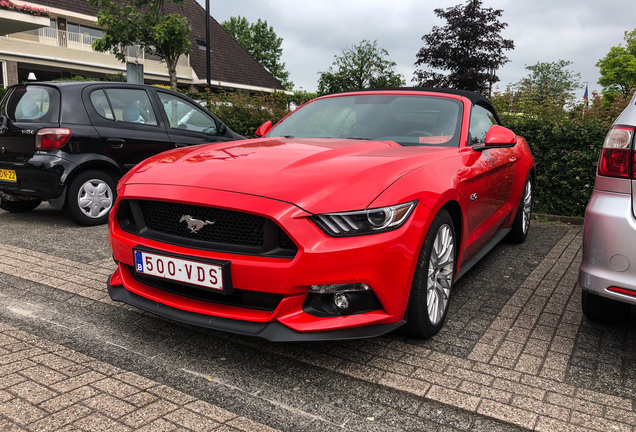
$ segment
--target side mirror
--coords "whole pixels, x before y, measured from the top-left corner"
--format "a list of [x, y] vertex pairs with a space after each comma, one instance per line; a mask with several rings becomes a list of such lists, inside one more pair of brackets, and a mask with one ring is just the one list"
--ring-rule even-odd
[[218, 134], [223, 135], [225, 135], [227, 132], [227, 127], [224, 123], [220, 123], [218, 127]]
[[264, 123], [256, 130], [255, 135], [258, 137], [262, 137], [268, 133], [272, 128], [272, 121], [268, 121]]
[[508, 146], [516, 144], [516, 134], [511, 130], [498, 125], [494, 125], [490, 127], [487, 133], [485, 141], [485, 147], [498, 146]]

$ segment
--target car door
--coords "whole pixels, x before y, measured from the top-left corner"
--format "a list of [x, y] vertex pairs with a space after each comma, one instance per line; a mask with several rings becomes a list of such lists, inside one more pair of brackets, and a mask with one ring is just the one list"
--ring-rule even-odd
[[227, 129], [223, 126], [221, 121], [216, 118], [208, 111], [193, 101], [168, 92], [156, 91], [162, 108], [162, 115], [165, 121], [169, 137], [174, 146], [178, 147], [182, 146], [214, 142], [225, 142], [231, 139], [226, 133]]
[[174, 147], [157, 113], [158, 108], [152, 101], [147, 88], [143, 86], [124, 86], [120, 87], [106, 86], [93, 86], [85, 90], [84, 100], [92, 123], [100, 136], [100, 145], [96, 152], [113, 159], [126, 171], [146, 158]]
[[467, 210], [467, 217], [468, 233], [466, 247], [467, 257], [493, 236], [505, 221], [512, 208], [510, 197], [514, 180], [515, 170], [514, 165], [518, 158], [517, 151], [514, 147], [510, 148], [483, 148], [488, 130], [494, 125], [498, 124], [495, 116], [488, 108], [476, 104], [472, 107], [469, 131], [467, 166], [465, 171], [464, 194], [468, 197]]

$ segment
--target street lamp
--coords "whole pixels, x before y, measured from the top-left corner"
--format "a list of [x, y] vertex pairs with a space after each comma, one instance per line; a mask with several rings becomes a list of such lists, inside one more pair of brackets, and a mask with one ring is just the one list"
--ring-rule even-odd
[[208, 93], [211, 85], [210, 58], [210, 50], [211, 52], [210, 45], [210, 0], [206, 0], [206, 76], [207, 90]]

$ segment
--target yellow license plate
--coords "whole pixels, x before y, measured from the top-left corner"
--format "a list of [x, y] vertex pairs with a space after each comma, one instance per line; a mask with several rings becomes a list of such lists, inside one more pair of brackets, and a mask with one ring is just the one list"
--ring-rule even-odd
[[3, 169], [0, 169], [0, 180], [3, 180], [13, 182], [17, 182], [17, 178], [16, 173], [14, 170]]

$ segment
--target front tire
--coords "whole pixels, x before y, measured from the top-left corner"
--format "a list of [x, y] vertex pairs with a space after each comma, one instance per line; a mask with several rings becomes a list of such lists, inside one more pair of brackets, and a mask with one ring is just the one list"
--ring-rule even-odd
[[407, 336], [420, 339], [429, 338], [436, 334], [442, 327], [446, 318], [456, 269], [456, 240], [455, 231], [452, 219], [446, 210], [441, 210], [435, 218], [426, 236], [419, 255], [409, 298], [407, 314], [407, 322], [403, 330]]
[[99, 171], [87, 171], [80, 174], [72, 180], [69, 184], [65, 206], [65, 211], [69, 217], [79, 224], [87, 226], [91, 226], [103, 224], [107, 222], [109, 213], [114, 204], [116, 196], [115, 180], [107, 174]]
[[42, 201], [41, 199], [37, 199], [33, 200], [17, 201], [12, 201], [0, 200], [0, 208], [6, 211], [14, 213], [20, 213], [32, 211], [40, 205]]

